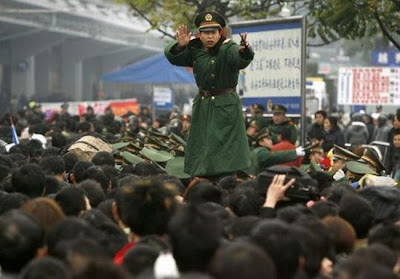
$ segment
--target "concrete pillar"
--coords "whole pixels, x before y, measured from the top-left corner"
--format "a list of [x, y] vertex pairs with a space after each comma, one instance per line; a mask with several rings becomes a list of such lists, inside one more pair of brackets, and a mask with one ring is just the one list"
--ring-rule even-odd
[[[50, 95], [49, 94], [50, 74], [50, 51], [48, 50], [43, 51], [43, 52], [36, 56], [35, 63], [34, 67], [36, 84], [35, 85], [35, 91], [36, 95], [41, 97]], [[18, 87], [15, 83], [14, 88]]]

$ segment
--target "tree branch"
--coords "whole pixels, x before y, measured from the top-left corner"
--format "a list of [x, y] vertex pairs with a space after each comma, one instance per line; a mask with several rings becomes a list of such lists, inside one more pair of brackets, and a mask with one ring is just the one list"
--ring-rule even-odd
[[[129, 6], [137, 13], [146, 21], [153, 27], [156, 25], [142, 12], [138, 9], [136, 8], [132, 5]], [[159, 27], [158, 27], [155, 29], [164, 35], [162, 36], [166, 36], [170, 38], [175, 39], [175, 37], [169, 33], [163, 30]]]
[[391, 42], [392, 42], [395, 47], [400, 50], [400, 45], [390, 34], [381, 20], [377, 12], [374, 12], [373, 14], [375, 19], [377, 20], [378, 24], [382, 31], [385, 37]]
[[340, 40], [342, 38], [337, 38], [337, 39], [329, 41], [330, 42], [326, 42], [318, 44], [307, 44], [308, 47], [320, 47], [331, 44], [332, 43]]

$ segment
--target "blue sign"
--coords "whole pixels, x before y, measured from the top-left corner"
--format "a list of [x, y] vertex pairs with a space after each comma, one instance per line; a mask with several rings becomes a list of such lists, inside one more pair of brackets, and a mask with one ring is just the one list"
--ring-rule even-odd
[[272, 105], [279, 104], [285, 106], [287, 109], [287, 114], [301, 114], [301, 97], [297, 97], [293, 96], [295, 97], [263, 97], [247, 98], [243, 98], [242, 101], [243, 106], [249, 107], [253, 104], [259, 104], [263, 105], [266, 109], [265, 113], [272, 113]]
[[392, 50], [388, 51], [373, 51], [371, 54], [371, 62], [373, 66], [392, 66], [390, 67], [396, 66], [400, 66], [400, 51]]
[[172, 109], [174, 104], [173, 103], [173, 92], [170, 88], [160, 87], [157, 87], [153, 88], [153, 99], [154, 107], [155, 109], [168, 110]]

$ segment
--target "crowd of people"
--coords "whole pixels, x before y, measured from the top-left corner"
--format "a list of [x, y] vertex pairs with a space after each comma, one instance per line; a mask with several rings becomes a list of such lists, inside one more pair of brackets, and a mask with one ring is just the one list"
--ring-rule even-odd
[[[331, 167], [332, 152], [335, 145], [348, 149], [361, 157], [365, 151], [366, 147], [370, 147], [385, 167], [381, 170], [385, 173], [379, 173], [395, 177], [396, 173], [400, 168], [399, 153], [400, 149], [400, 137], [399, 133], [400, 129], [400, 109], [396, 113], [386, 114], [382, 113], [379, 106], [373, 116], [363, 113], [353, 113], [348, 122], [343, 115], [336, 114], [328, 115], [327, 111], [321, 110], [314, 113], [314, 123], [306, 125], [307, 144], [306, 148], [309, 153], [313, 145], [313, 154], [317, 153], [321, 155], [321, 160], [315, 160], [319, 166], [324, 170], [329, 170]], [[265, 109], [262, 105], [254, 104], [250, 109], [251, 117], [248, 122], [247, 129], [247, 133], [250, 148], [261, 146], [267, 147], [271, 151], [278, 151], [295, 150], [299, 143], [297, 136], [299, 133], [294, 122], [286, 117], [286, 108], [278, 105], [272, 108], [273, 117], [269, 121], [264, 118]], [[309, 154], [302, 160], [295, 160], [288, 152], [279, 154], [284, 156], [277, 156], [280, 162], [287, 162], [286, 164], [300, 167], [302, 163], [309, 164]], [[265, 130], [269, 131], [269, 138], [272, 140], [266, 143], [259, 141], [266, 135]]]
[[[208, 179], [178, 175], [165, 166], [166, 159], [158, 160], [140, 151], [146, 148], [159, 151], [159, 155], [174, 151], [175, 156], [182, 156], [192, 117], [173, 109], [168, 116], [152, 120], [148, 108], [137, 115], [130, 113], [116, 118], [108, 108], [103, 115], [95, 115], [90, 106], [84, 116], [69, 115], [66, 103], [57, 114], [45, 119], [39, 104], [15, 115], [4, 115], [1, 119], [0, 190], [0, 262], [2, 279], [17, 278], [214, 278], [276, 278], [280, 279], [299, 278], [398, 278], [400, 258], [400, 191], [389, 176], [397, 168], [400, 146], [400, 110], [394, 115], [392, 124], [382, 113], [377, 119], [378, 125], [371, 127], [355, 114], [346, 130], [340, 127], [340, 121], [322, 111], [315, 113], [315, 121], [308, 131], [310, 145], [299, 148], [293, 122], [285, 116], [285, 107], [276, 105], [271, 122], [261, 117], [259, 104], [251, 107], [259, 113], [246, 122], [253, 168], [231, 176]], [[374, 140], [383, 140], [391, 143], [389, 155], [392, 168], [382, 165], [379, 149], [361, 146]], [[131, 155], [121, 163], [118, 150], [129, 146]], [[13, 143], [13, 131], [9, 124], [12, 117], [19, 143]], [[351, 151], [343, 146], [351, 138], [357, 139]], [[360, 126], [366, 138], [354, 135]], [[178, 143], [170, 149], [172, 134]]]
[[176, 41], [171, 41], [165, 48], [165, 56], [173, 65], [191, 67], [199, 90], [193, 102], [192, 115], [182, 115], [176, 108], [166, 116], [153, 119], [149, 107], [143, 107], [139, 115], [129, 112], [117, 118], [110, 107], [101, 115], [96, 115], [92, 107], [87, 107], [84, 115], [70, 115], [67, 102], [60, 106], [60, 110], [46, 117], [37, 103], [15, 114], [5, 114], [0, 119], [0, 279], [126, 279], [130, 278], [297, 279], [394, 279], [400, 276], [400, 111], [389, 117], [380, 112], [373, 117], [363, 114], [353, 113], [350, 123], [324, 111], [316, 111], [313, 124], [306, 127], [307, 145], [299, 146], [299, 133], [294, 121], [286, 116], [287, 108], [279, 104], [271, 105], [272, 119], [265, 118], [263, 105], [255, 104], [250, 107], [251, 117], [242, 114], [242, 102], [236, 91], [239, 72], [250, 64], [255, 54], [244, 32], [240, 34], [241, 40], [239, 44], [226, 37], [226, 20], [217, 12], [205, 11], [194, 18], [198, 33], [194, 38], [186, 25], [181, 25], [176, 32]]

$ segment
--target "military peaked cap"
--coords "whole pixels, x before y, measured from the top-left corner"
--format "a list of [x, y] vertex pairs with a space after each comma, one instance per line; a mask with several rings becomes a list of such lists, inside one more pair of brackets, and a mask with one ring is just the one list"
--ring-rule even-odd
[[320, 144], [319, 143], [315, 143], [315, 144], [308, 146], [304, 148], [304, 151], [308, 150], [311, 153], [322, 153], [322, 148]]
[[360, 157], [352, 152], [344, 148], [337, 145], [334, 145], [333, 149], [333, 153], [334, 159], [340, 159], [346, 161], [355, 161], [359, 159], [360, 159]]
[[285, 113], [287, 112], [287, 108], [284, 106], [279, 104], [275, 104], [275, 106], [274, 104], [272, 108], [273, 112], [274, 113]]
[[219, 13], [206, 11], [198, 14], [195, 19], [195, 24], [199, 31], [201, 32], [206, 31], [219, 30], [225, 27], [226, 25], [224, 18]]
[[363, 155], [361, 157], [360, 162], [368, 163], [372, 165], [372, 166], [376, 168], [378, 173], [382, 173], [381, 172], [386, 169], [380, 160], [377, 153], [371, 148], [369, 147], [367, 147], [364, 151]]
[[346, 163], [347, 170], [355, 174], [360, 175], [370, 174], [377, 175], [377, 173], [371, 169], [371, 168], [364, 164], [360, 162], [354, 161], [350, 161]]

